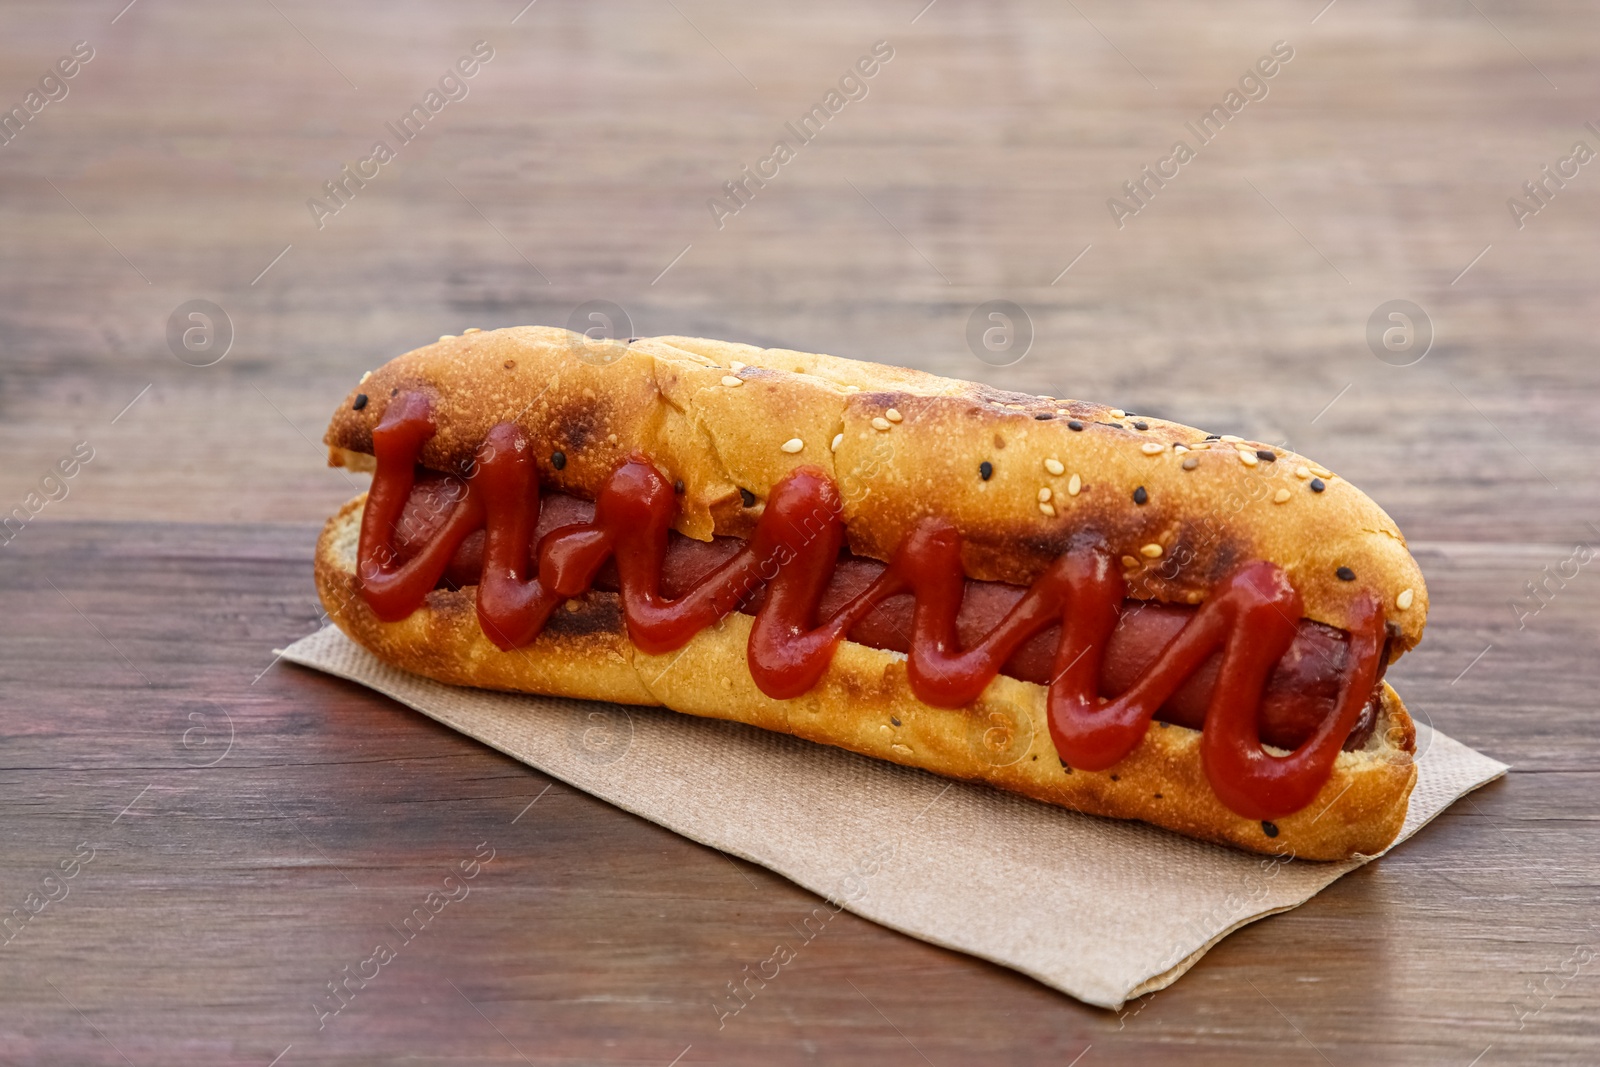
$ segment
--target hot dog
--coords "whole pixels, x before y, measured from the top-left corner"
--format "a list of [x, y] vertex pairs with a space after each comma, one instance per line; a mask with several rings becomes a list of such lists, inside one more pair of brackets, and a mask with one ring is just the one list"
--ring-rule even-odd
[[1420, 638], [1427, 607], [1422, 577], [1389, 516], [1342, 479], [1292, 453], [1090, 404], [1017, 394], [874, 364], [683, 337], [596, 342], [565, 331], [532, 327], [445, 338], [368, 374], [335, 415], [326, 438], [332, 464], [375, 470], [373, 489], [330, 520], [318, 549], [318, 586], [331, 617], [354, 638], [397, 666], [455, 683], [619, 700], [751, 723], [1102, 815], [1136, 819], [1257, 851], [1327, 859], [1378, 851], [1398, 832], [1414, 777], [1411, 723], [1382, 671]]

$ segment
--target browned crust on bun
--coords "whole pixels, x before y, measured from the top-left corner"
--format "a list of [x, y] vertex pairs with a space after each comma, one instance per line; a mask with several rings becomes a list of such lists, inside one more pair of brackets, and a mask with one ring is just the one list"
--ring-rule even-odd
[[[1201, 430], [1154, 418], [1124, 417], [1101, 405], [1031, 396], [910, 370], [828, 356], [681, 337], [597, 341], [557, 328], [523, 327], [451, 336], [397, 358], [367, 375], [334, 415], [325, 438], [333, 465], [363, 464], [376, 425], [396, 391], [419, 390], [432, 395], [439, 432], [423, 449], [421, 463], [440, 471], [464, 471], [491, 426], [513, 420], [535, 448], [542, 485], [592, 500], [616, 465], [636, 450], [685, 487], [675, 528], [702, 541], [717, 535], [749, 536], [773, 485], [799, 464], [823, 468], [843, 490], [849, 548], [887, 562], [910, 529], [929, 514], [950, 520], [963, 535], [963, 569], [971, 578], [1028, 584], [1064, 551], [1075, 532], [1095, 529], [1123, 559], [1131, 597], [1193, 604], [1242, 561], [1267, 560], [1283, 568], [1303, 599], [1307, 619], [1351, 630], [1358, 596], [1373, 595], [1394, 627], [1391, 658], [1414, 646], [1423, 632], [1429, 602], [1421, 573], [1391, 518], [1362, 492], [1309, 459], [1259, 442], [1208, 442]], [[755, 495], [755, 507], [743, 507], [741, 488]], [[566, 458], [561, 471], [550, 460], [557, 450]]]
[[345, 633], [389, 664], [442, 682], [486, 688], [664, 706], [686, 714], [743, 722], [954, 778], [974, 780], [1089, 814], [1144, 821], [1195, 837], [1260, 852], [1320, 861], [1379, 853], [1399, 834], [1415, 778], [1414, 727], [1395, 691], [1385, 683], [1376, 729], [1363, 748], [1339, 754], [1329, 779], [1307, 808], [1269, 824], [1244, 818], [1225, 808], [1210, 788], [1201, 764], [1198, 731], [1155, 723], [1135, 751], [1106, 772], [1067, 771], [1048, 736], [1045, 687], [1000, 675], [968, 709], [941, 709], [924, 704], [911, 693], [903, 656], [844, 641], [819, 685], [797, 699], [773, 700], [756, 688], [745, 659], [751, 618], [736, 613], [694, 637], [684, 648], [667, 656], [647, 656], [628, 641], [617, 594], [594, 591], [563, 606], [533, 643], [507, 652], [483, 635], [476, 617], [475, 588], [432, 590], [420, 608], [404, 620], [387, 624], [376, 618], [356, 590], [355, 565], [364, 495], [347, 503], [327, 524], [317, 546], [315, 573], [318, 592], [329, 615]]

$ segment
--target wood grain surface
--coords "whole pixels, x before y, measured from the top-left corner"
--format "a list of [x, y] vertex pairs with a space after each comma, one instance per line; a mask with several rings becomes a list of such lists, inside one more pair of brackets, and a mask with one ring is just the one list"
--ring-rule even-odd
[[[1600, 1061], [1596, 694], [1600, 689], [1600, 580], [1573, 553], [1600, 538], [1600, 488], [1587, 435], [1600, 395], [1594, 335], [1600, 162], [1551, 181], [1578, 140], [1600, 152], [1600, 28], [1587, 4], [1468, 0], [1074, 4], [904, 0], [866, 5], [488, 0], [428, 5], [20, 0], [0, 8], [0, 109], [25, 108], [0, 155], [0, 506], [38, 511], [0, 532], [0, 917], [0, 1064], [226, 1064], [1121, 1063], [1548, 1064]], [[1434, 601], [1429, 635], [1390, 675], [1417, 715], [1515, 768], [1390, 855], [1289, 912], [1232, 934], [1176, 985], [1112, 1013], [1089, 1008], [1013, 974], [842, 915], [745, 1010], [720, 1028], [712, 1002], [817, 902], [788, 882], [610, 808], [358, 687], [277, 663], [271, 651], [320, 625], [309, 569], [315, 529], [358, 485], [321, 464], [325, 418], [362, 371], [447, 331], [569, 318], [595, 299], [620, 305], [634, 334], [689, 333], [871, 358], [1058, 396], [1078, 396], [1294, 446], [1365, 487], [1412, 538]], [[1106, 203], [1157, 161], [1279, 41], [1294, 56], [1119, 229]], [[346, 1007], [318, 1021], [328, 987], [478, 849], [494, 853], [477, 878]], [[882, 40], [894, 54], [736, 213], [707, 207]], [[975, 308], [993, 299], [1020, 305], [1033, 338], [1024, 356], [981, 359], [966, 338]], [[168, 343], [175, 311], [193, 299], [219, 305], [232, 338], [224, 357]], [[481, 40], [492, 53], [407, 143], [387, 131]], [[1420, 306], [1431, 343], [1377, 358], [1368, 321], [1392, 299]], [[320, 225], [306, 204], [383, 139], [396, 151]], [[39, 83], [82, 40], [94, 53], [69, 79]], [[29, 115], [28, 92], [58, 96]]]

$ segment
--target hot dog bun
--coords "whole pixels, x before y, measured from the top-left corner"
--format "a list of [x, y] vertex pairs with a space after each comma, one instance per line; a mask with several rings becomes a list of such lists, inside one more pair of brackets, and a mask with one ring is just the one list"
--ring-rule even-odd
[[[1390, 654], [1395, 657], [1420, 639], [1427, 608], [1426, 588], [1397, 528], [1377, 505], [1349, 484], [1295, 454], [1254, 442], [1223, 442], [1179, 424], [850, 360], [686, 338], [594, 342], [563, 330], [529, 327], [447, 338], [394, 360], [366, 377], [335, 416], [326, 437], [332, 464], [369, 470], [373, 430], [394, 393], [419, 390], [433, 397], [438, 430], [420, 454], [424, 466], [464, 472], [492, 425], [513, 420], [532, 444], [542, 485], [591, 500], [616, 464], [638, 450], [685, 485], [675, 528], [692, 538], [750, 535], [770, 487], [801, 463], [825, 469], [841, 486], [850, 549], [886, 561], [917, 520], [931, 514], [951, 520], [964, 534], [963, 568], [970, 578], [1028, 584], [1061, 553], [1074, 530], [1096, 528], [1124, 555], [1129, 596], [1193, 604], [1240, 560], [1266, 560], [1280, 565], [1303, 598], [1306, 618], [1345, 629], [1359, 594], [1378, 598], [1390, 621]], [[1262, 851], [1326, 860], [1379, 851], [1398, 833], [1415, 776], [1411, 723], [1394, 691], [1383, 685], [1378, 727], [1361, 749], [1339, 754], [1331, 777], [1308, 807], [1268, 824], [1234, 815], [1216, 799], [1201, 770], [1197, 731], [1156, 723], [1133, 753], [1108, 771], [1064, 773], [1045, 724], [1045, 688], [1001, 675], [972, 709], [937, 709], [914, 698], [902, 656], [845, 641], [820, 685], [800, 698], [775, 702], [756, 689], [744, 658], [750, 619], [734, 614], [669, 657], [644, 655], [629, 642], [615, 594], [592, 591], [557, 614], [532, 645], [505, 652], [482, 635], [470, 590], [437, 590], [406, 620], [379, 622], [355, 590], [355, 557], [361, 498], [332, 518], [318, 547], [316, 581], [331, 618], [352, 637], [395, 666], [457, 684], [616, 700], [751, 723], [954, 777], [971, 778], [1094, 814], [1141, 819], [1198, 837]]]

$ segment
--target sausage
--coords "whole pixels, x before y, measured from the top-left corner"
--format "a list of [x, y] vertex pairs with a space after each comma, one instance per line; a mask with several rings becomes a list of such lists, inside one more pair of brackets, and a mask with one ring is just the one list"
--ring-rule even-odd
[[[1334, 710], [1347, 659], [1347, 636], [1336, 628], [1302, 618], [1291, 646], [1268, 677], [1258, 725], [1263, 743], [1291, 750], [1307, 739]], [[1194, 613], [1194, 607], [1129, 599], [1108, 644], [1101, 679], [1101, 695], [1111, 699], [1130, 688]], [[400, 563], [414, 555], [440, 529], [462, 490], [459, 478], [421, 468], [396, 528], [394, 547]], [[662, 571], [662, 593], [675, 598], [740, 549], [741, 539], [721, 536], [704, 543], [673, 532]], [[963, 645], [973, 644], [997, 624], [1027, 591], [1021, 586], [968, 579], [957, 623]], [[891, 597], [848, 632], [849, 639], [863, 645], [902, 653], [908, 651], [914, 601], [910, 593]], [[1158, 710], [1156, 720], [1199, 730], [1203, 724], [1221, 660], [1219, 651]], [[844, 551], [818, 610], [824, 618], [869, 586], [883, 572], [884, 563]], [[1054, 626], [1028, 640], [1001, 669], [1011, 677], [1042, 685], [1050, 683], [1053, 657], [1061, 635]], [[536, 539], [561, 526], [590, 521], [593, 503], [553, 492], [542, 497]], [[475, 584], [481, 574], [484, 532], [480, 530], [466, 537], [447, 568], [440, 584], [455, 588]], [[1344, 745], [1348, 750], [1364, 744], [1374, 725], [1378, 689]], [[618, 587], [614, 564], [608, 563], [596, 577], [595, 588], [612, 591]], [[739, 606], [742, 613], [755, 614], [766, 591], [759, 590]]]

